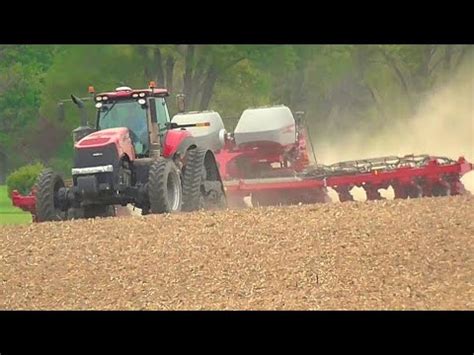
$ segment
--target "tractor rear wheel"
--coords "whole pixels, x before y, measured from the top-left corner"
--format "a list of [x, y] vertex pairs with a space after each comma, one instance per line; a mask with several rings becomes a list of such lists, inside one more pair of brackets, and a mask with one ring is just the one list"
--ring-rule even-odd
[[186, 160], [186, 164], [183, 173], [183, 211], [194, 211], [204, 207], [204, 197], [201, 191], [201, 185], [206, 179], [206, 171], [204, 165], [204, 161], [206, 150], [202, 149], [196, 148], [189, 151]]
[[159, 158], [150, 165], [148, 184], [148, 193], [151, 213], [169, 213], [178, 212], [181, 210], [183, 194], [179, 169], [173, 161], [165, 158]]
[[37, 188], [36, 197], [36, 211], [38, 222], [51, 221], [56, 221], [65, 220], [66, 214], [61, 205], [60, 194], [60, 190], [64, 191], [65, 185], [63, 179], [51, 169], [46, 169], [38, 176], [36, 184]]
[[215, 160], [212, 154], [205, 149], [197, 148], [188, 151], [185, 165], [183, 169], [183, 211], [193, 211], [201, 209], [222, 209], [227, 207], [227, 202]]

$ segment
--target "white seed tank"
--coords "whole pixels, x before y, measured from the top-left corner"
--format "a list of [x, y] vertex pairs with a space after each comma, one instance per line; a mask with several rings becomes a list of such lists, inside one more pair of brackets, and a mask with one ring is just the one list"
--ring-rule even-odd
[[221, 116], [216, 111], [203, 111], [201, 112], [189, 112], [176, 114], [171, 121], [178, 124], [191, 124], [209, 122], [210, 126], [198, 127], [190, 127], [186, 128], [195, 138], [198, 146], [210, 148], [212, 150], [218, 150], [222, 148], [224, 143], [222, 138], [223, 136], [224, 125]]
[[296, 137], [296, 132], [295, 121], [292, 112], [287, 106], [279, 105], [280, 106], [267, 107], [248, 109], [243, 112], [234, 131], [234, 138], [237, 145], [256, 143], [259, 142], [270, 142], [279, 144], [283, 146], [294, 144]]

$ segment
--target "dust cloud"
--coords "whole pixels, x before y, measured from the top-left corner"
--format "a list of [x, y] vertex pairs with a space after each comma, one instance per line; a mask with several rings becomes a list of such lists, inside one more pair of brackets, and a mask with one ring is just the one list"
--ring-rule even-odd
[[[418, 106], [416, 114], [402, 123], [394, 123], [377, 135], [371, 135], [366, 132], [354, 132], [336, 141], [326, 142], [317, 142], [317, 136], [313, 135], [314, 145], [319, 163], [328, 164], [340, 161], [378, 157], [387, 155], [426, 154], [442, 156], [457, 160], [461, 155], [474, 164], [474, 62], [471, 56], [444, 85], [433, 91]], [[461, 179], [467, 189], [474, 193], [474, 172], [469, 172]], [[356, 200], [365, 199], [365, 193], [362, 188], [354, 188], [352, 192]], [[383, 197], [393, 198], [393, 190], [380, 190]], [[336, 193], [330, 192], [331, 198], [337, 197]]]

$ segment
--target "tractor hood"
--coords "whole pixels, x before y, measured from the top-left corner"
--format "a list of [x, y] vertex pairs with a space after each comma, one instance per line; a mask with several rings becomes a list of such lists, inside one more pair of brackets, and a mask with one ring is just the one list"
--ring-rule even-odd
[[79, 149], [82, 148], [88, 148], [104, 146], [113, 143], [119, 143], [120, 140], [125, 139], [129, 136], [128, 129], [124, 127], [115, 128], [107, 129], [99, 131], [92, 133], [85, 137], [75, 144], [75, 147]]
[[92, 133], [87, 136], [83, 138], [75, 144], [75, 149], [88, 149], [101, 148], [107, 146], [111, 144], [115, 145], [120, 156], [126, 154], [131, 160], [135, 160], [135, 155], [132, 142], [130, 137], [128, 128], [124, 127], [118, 127], [114, 128], [106, 129]]

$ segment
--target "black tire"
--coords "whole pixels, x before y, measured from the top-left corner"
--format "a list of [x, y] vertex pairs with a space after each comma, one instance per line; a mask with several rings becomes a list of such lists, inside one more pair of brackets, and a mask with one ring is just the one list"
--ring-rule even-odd
[[37, 177], [36, 188], [37, 188], [36, 195], [36, 213], [38, 222], [53, 221], [59, 221], [65, 219], [66, 214], [60, 207], [58, 199], [58, 195], [59, 189], [64, 188], [65, 186], [64, 182], [60, 175], [56, 173], [51, 169], [46, 169]]
[[189, 151], [188, 152], [183, 174], [183, 203], [182, 210], [188, 212], [197, 210], [203, 207], [204, 202], [204, 198], [201, 191], [201, 186], [206, 177], [206, 172], [204, 164], [204, 161], [207, 150], [196, 148]]
[[150, 212], [155, 214], [160, 213], [172, 213], [181, 211], [183, 196], [180, 173], [175, 163], [171, 160], [163, 158], [159, 158], [153, 162], [149, 169], [148, 188], [148, 193], [150, 205]]

